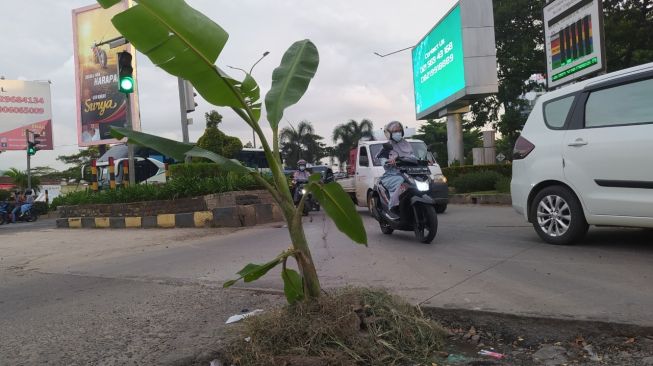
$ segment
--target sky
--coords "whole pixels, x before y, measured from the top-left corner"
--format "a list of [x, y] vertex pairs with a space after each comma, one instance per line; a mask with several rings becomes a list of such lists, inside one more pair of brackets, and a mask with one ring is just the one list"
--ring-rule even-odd
[[[228, 65], [248, 69], [266, 50], [271, 53], [257, 65], [253, 74], [265, 94], [270, 87], [271, 75], [287, 48], [295, 41], [307, 38], [315, 42], [320, 54], [320, 65], [308, 90], [300, 102], [286, 110], [281, 128], [308, 119], [330, 146], [333, 127], [352, 119], [359, 121], [364, 118], [372, 119], [376, 130], [391, 120], [400, 120], [408, 127], [418, 127], [423, 123], [415, 119], [411, 58], [409, 50], [382, 59], [373, 52], [384, 54], [415, 45], [454, 4], [456, 0], [407, 0], [402, 2], [386, 0], [278, 0], [274, 1], [254, 0], [187, 0], [188, 4], [202, 12], [219, 24], [230, 34], [229, 40], [216, 64], [229, 72]], [[94, 4], [88, 0], [3, 0], [0, 22], [5, 34], [0, 39], [0, 75], [7, 79], [36, 80], [51, 80], [54, 151], [39, 151], [32, 159], [32, 166], [48, 166], [58, 169], [66, 168], [56, 157], [77, 152], [75, 75], [73, 58], [72, 9]], [[178, 140], [182, 139], [177, 79], [154, 66], [145, 56], [137, 54], [137, 67], [142, 131]], [[198, 96], [196, 111], [188, 115], [195, 121], [190, 127], [190, 141], [196, 141], [205, 128], [204, 113], [216, 108], [225, 118], [219, 128], [229, 135], [239, 137], [244, 144], [252, 140], [251, 130], [230, 109], [213, 107]], [[12, 167], [26, 170], [25, 152], [0, 153], [0, 171]], [[262, 117], [261, 122], [268, 134], [267, 121]]]

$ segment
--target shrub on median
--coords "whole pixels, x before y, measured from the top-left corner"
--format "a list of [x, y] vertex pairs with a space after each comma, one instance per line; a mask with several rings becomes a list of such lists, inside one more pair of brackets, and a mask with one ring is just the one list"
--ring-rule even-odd
[[189, 176], [172, 179], [167, 184], [140, 184], [114, 190], [106, 190], [95, 193], [90, 190], [70, 193], [64, 196], [59, 196], [52, 201], [52, 208], [65, 205], [100, 204], [124, 203], [159, 200], [166, 200], [199, 196], [209, 194], [258, 189], [263, 187], [249, 175], [244, 176], [231, 173], [219, 176], [207, 178]]
[[503, 176], [510, 177], [512, 176], [512, 165], [508, 164], [504, 164], [500, 165], [495, 165], [457, 166], [442, 168], [443, 173], [449, 181], [455, 181], [458, 177], [472, 173], [487, 171], [497, 172], [499, 174]]
[[497, 172], [493, 171], [481, 171], [463, 175], [453, 180], [451, 184], [455, 189], [457, 193], [465, 193], [487, 191], [491, 191], [495, 190], [496, 184], [503, 176]]

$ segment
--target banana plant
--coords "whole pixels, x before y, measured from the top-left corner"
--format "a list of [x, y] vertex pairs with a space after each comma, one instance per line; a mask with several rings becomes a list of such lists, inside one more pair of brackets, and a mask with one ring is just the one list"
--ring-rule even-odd
[[[279, 66], [273, 71], [271, 88], [265, 96], [267, 119], [272, 130], [272, 144], [268, 141], [259, 124], [262, 104], [259, 85], [248, 72], [242, 81], [229, 76], [215, 64], [228, 39], [228, 33], [217, 24], [182, 0], [136, 0], [134, 6], [114, 16], [111, 21], [118, 31], [157, 66], [173, 75], [190, 81], [201, 96], [213, 105], [231, 108], [259, 136], [273, 177], [271, 184], [257, 172], [231, 160], [193, 145], [121, 128], [114, 128], [111, 135], [120, 139], [127, 138], [128, 142], [153, 148], [180, 161], [188, 156], [205, 157], [221, 165], [224, 169], [253, 176], [268, 191], [281, 209], [288, 228], [292, 246], [272, 260], [263, 264], [248, 263], [238, 274], [238, 278], [225, 283], [224, 287], [231, 286], [241, 279], [246, 283], [256, 280], [278, 265], [282, 266], [281, 276], [288, 301], [293, 302], [320, 297], [321, 287], [302, 224], [303, 199], [296, 208], [283, 169], [279, 151], [278, 128], [285, 109], [297, 103], [306, 92], [319, 64], [319, 55], [316, 46], [308, 39], [297, 41], [285, 52]], [[367, 245], [367, 238], [363, 223], [352, 201], [338, 183], [322, 184], [319, 175], [313, 175], [307, 187], [339, 229], [356, 243]], [[122, 0], [96, 0], [104, 8], [110, 8]], [[300, 273], [287, 267], [287, 259], [295, 258]]]

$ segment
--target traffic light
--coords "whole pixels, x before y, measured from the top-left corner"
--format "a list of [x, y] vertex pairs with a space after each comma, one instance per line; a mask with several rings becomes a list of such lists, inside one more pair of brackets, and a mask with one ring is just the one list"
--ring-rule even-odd
[[118, 73], [119, 91], [126, 94], [133, 93], [134, 89], [135, 83], [133, 76], [132, 57], [131, 53], [126, 51], [118, 52]]
[[37, 144], [38, 144], [37, 140], [36, 139], [41, 135], [36, 134], [32, 134], [33, 137], [32, 138], [30, 142], [28, 139], [27, 153], [28, 155], [33, 156], [38, 150]]
[[198, 105], [195, 101], [195, 99], [194, 99], [197, 95], [194, 91], [192, 84], [188, 81], [184, 79], [184, 90], [185, 96], [186, 112], [189, 113], [195, 111], [195, 107]]

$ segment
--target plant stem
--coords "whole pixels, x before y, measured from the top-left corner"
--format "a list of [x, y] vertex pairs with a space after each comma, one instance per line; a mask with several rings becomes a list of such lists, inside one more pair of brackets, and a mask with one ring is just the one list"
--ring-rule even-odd
[[301, 215], [295, 215], [293, 219], [288, 220], [288, 227], [292, 243], [294, 248], [297, 252], [295, 256], [301, 274], [304, 280], [304, 291], [307, 299], [315, 299], [319, 297], [321, 292], [320, 289], [321, 289], [316, 269], [308, 245], [305, 235], [302, 223]]

